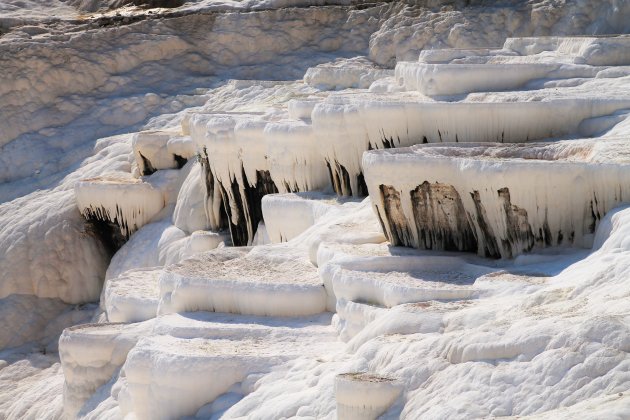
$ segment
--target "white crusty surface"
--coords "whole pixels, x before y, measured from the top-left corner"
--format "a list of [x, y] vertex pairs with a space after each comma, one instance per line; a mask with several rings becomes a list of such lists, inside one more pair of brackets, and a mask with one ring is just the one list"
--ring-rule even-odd
[[[446, 1], [374, 3], [339, 0], [151, 0], [130, 2], [115, 0], [4, 0], [0, 6], [0, 399], [0, 419], [313, 418], [459, 419], [480, 418], [630, 418], [629, 337], [630, 210], [628, 206], [630, 117], [630, 4], [616, 0]], [[470, 192], [478, 191], [503, 259], [489, 259], [471, 252], [424, 250], [392, 246], [391, 218], [412, 225], [408, 246], [428, 237], [413, 225], [438, 219], [444, 229], [430, 239], [438, 242], [450, 228], [477, 222]], [[455, 213], [441, 197], [417, 216], [404, 198], [396, 218], [378, 213], [381, 183], [405, 196], [423, 182], [449, 184], [465, 202]], [[84, 217], [90, 208], [123, 228], [120, 236]], [[533, 234], [552, 240], [532, 248], [528, 238], [514, 237], [514, 226], [526, 231], [525, 213]], [[464, 238], [468, 246], [481, 237], [477, 230]], [[234, 239], [251, 246], [233, 248]]]

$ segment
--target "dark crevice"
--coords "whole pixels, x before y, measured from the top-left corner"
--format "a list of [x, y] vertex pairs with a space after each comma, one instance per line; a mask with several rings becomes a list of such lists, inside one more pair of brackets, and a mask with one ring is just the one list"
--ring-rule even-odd
[[591, 233], [595, 233], [595, 232], [597, 225], [601, 218], [601, 214], [599, 212], [599, 207], [597, 197], [594, 193], [593, 195], [593, 199], [590, 204], [591, 204], [591, 213], [592, 221], [590, 225], [589, 226], [589, 232]]
[[119, 0], [110, 4], [109, 10], [117, 9], [122, 7], [131, 5], [136, 6], [140, 8], [146, 9], [159, 8], [166, 8], [170, 9], [180, 7], [185, 3], [185, 0]]
[[272, 179], [269, 171], [256, 171], [256, 183], [254, 187], [251, 187], [247, 181], [244, 169], [242, 174], [245, 185], [245, 192], [248, 202], [248, 206], [250, 210], [250, 216], [252, 220], [253, 233], [255, 233], [259, 222], [263, 220], [262, 209], [262, 197], [268, 194], [278, 193], [278, 189]]
[[340, 172], [342, 181], [345, 188], [345, 191], [349, 192], [349, 195], [353, 193], [351, 185], [349, 173], [348, 172], [344, 166], [337, 163], [337, 165], [339, 172]]
[[543, 242], [545, 246], [552, 246], [553, 244], [553, 239], [550, 227], [548, 221], [548, 213], [546, 209], [545, 214], [545, 219], [543, 223], [542, 229], [543, 235]]
[[[203, 180], [206, 188], [206, 196], [214, 200], [215, 196], [215, 178], [209, 166], [209, 158], [207, 153], [207, 149], [204, 147], [202, 152], [199, 156], [199, 162], [201, 166], [202, 170], [205, 175]], [[220, 224], [214, 228], [221, 229], [228, 229], [227, 222], [228, 218], [224, 207], [222, 203], [218, 203], [219, 205], [220, 213], [218, 222]]]
[[354, 191], [352, 187], [351, 178], [349, 173], [345, 167], [335, 160], [332, 164], [327, 158], [326, 163], [330, 181], [336, 194], [340, 196], [346, 195], [363, 196], [368, 196], [368, 189], [362, 172], [357, 175], [357, 187], [358, 191]]
[[92, 208], [92, 207], [84, 209], [82, 213], [87, 220], [92, 221], [100, 221], [109, 223], [116, 227], [122, 236], [127, 240], [138, 228], [135, 224], [130, 227], [122, 214], [120, 207], [117, 204], [115, 214], [113, 217], [108, 210], [103, 207]]
[[383, 137], [382, 140], [381, 139], [384, 149], [394, 148], [395, 146], [394, 142], [393, 137], [390, 137], [390, 139], [388, 139], [385, 137]]
[[247, 224], [245, 220], [244, 213], [243, 204], [238, 183], [233, 179], [229, 187], [233, 196], [232, 200], [225, 187], [222, 183], [219, 183], [224, 211], [227, 215], [228, 225], [232, 241], [235, 246], [243, 246], [248, 244], [248, 239]]
[[153, 166], [149, 160], [140, 152], [138, 152], [142, 160], [143, 164], [142, 175], [145, 176], [151, 175], [157, 171]]
[[131, 0], [132, 4], [145, 9], [154, 8], [176, 8], [182, 6], [185, 2], [185, 0]]
[[330, 161], [326, 159], [326, 163], [328, 170], [329, 174], [331, 183], [336, 194], [341, 195], [343, 195], [342, 189], [341, 182], [338, 172], [336, 169], [337, 164], [335, 161], [335, 168], [333, 168]]
[[227, 216], [232, 242], [235, 246], [246, 246], [252, 241], [257, 229], [259, 222], [263, 220], [261, 201], [263, 196], [268, 194], [277, 193], [278, 189], [272, 180], [269, 171], [256, 171], [256, 184], [252, 187], [248, 181], [244, 168], [241, 168], [241, 173], [243, 185], [241, 194], [241, 187], [234, 177], [228, 187], [231, 194], [228, 193], [224, 185], [220, 183], [221, 193], [223, 200], [223, 207]]
[[188, 161], [188, 159], [176, 154], [173, 155], [175, 162], [176, 160], [177, 168], [178, 169], [184, 168], [182, 167], [185, 166]]
[[364, 178], [364, 176], [362, 172], [357, 176], [358, 186], [358, 194], [360, 197], [364, 197], [368, 195], [368, 188]]
[[86, 232], [97, 238], [103, 245], [110, 258], [127, 242], [128, 238], [122, 234], [119, 226], [109, 221], [87, 216], [86, 219]]
[[335, 182], [335, 179], [331, 166], [330, 162], [327, 158], [325, 161], [329, 176], [330, 181], [334, 191], [338, 194], [339, 194], [339, 190], [338, 186]]
[[595, 233], [597, 223], [599, 219], [599, 215], [596, 211], [596, 202], [594, 206], [593, 200], [591, 200], [589, 206], [591, 221], [588, 227], [588, 232], [591, 233]]
[[542, 229], [543, 235], [543, 241], [545, 246], [552, 246], [553, 244], [553, 240], [551, 230], [549, 226], [547, 218], [547, 214], [546, 214]]
[[130, 228], [123, 217], [120, 208], [116, 205], [116, 212], [113, 217], [104, 207], [88, 208], [81, 211], [86, 221], [86, 232], [97, 238], [101, 242], [108, 253], [110, 258], [126, 243], [131, 235], [139, 228], [135, 225]]

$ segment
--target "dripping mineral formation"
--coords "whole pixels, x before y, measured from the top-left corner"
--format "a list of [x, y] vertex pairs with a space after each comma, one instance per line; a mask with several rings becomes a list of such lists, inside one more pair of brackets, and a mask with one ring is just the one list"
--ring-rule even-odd
[[0, 301], [0, 419], [70, 419], [281, 418], [338, 419], [600, 418], [630, 418], [629, 346], [630, 320], [630, 35], [630, 6], [620, 1], [482, 1], [440, 0], [413, 2], [311, 1], [29, 1], [6, 0], [0, 7]]

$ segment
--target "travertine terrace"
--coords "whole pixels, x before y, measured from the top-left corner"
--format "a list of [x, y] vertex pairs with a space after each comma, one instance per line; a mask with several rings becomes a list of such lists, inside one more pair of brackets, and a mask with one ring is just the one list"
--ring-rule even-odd
[[630, 207], [630, 5], [622, 1], [479, 0], [361, 1], [264, 0], [228, 1], [6, 0], [0, 7], [0, 338], [0, 419], [281, 419], [630, 418]]

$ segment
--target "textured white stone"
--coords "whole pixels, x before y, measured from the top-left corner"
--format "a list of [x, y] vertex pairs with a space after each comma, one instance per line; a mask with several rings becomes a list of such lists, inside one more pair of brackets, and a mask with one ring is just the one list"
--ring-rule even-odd
[[[630, 195], [630, 160], [624, 140], [611, 139], [602, 141], [587, 140], [521, 145], [491, 145], [467, 144], [456, 147], [433, 145], [415, 146], [411, 148], [367, 153], [363, 162], [371, 198], [392, 242], [420, 248], [447, 249], [449, 237], [459, 244], [453, 247], [460, 250], [476, 250], [481, 255], [511, 257], [535, 247], [558, 246], [592, 247], [594, 231], [601, 218]], [[440, 214], [448, 215], [448, 227], [440, 219]], [[476, 245], [466, 245], [467, 241], [476, 241]], [[415, 197], [417, 187], [423, 190]], [[428, 237], [435, 234], [433, 241]]]
[[128, 236], [150, 221], [165, 205], [165, 198], [162, 192], [150, 184], [123, 174], [119, 174], [81, 180], [75, 184], [75, 193], [79, 209], [86, 218], [93, 218], [109, 222], [118, 226], [123, 235]]

